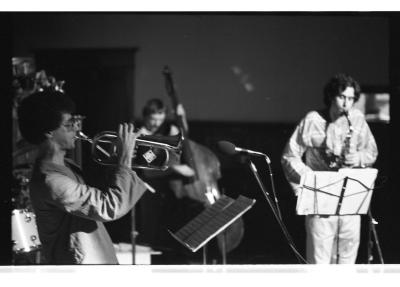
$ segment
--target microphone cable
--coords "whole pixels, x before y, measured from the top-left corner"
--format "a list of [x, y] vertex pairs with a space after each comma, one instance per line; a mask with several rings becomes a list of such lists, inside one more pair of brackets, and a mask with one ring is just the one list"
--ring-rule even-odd
[[[294, 251], [295, 255], [299, 262], [309, 264], [299, 252], [295, 246], [294, 242], [287, 229], [283, 221], [282, 216], [279, 205], [278, 199], [276, 194], [275, 187], [271, 165], [270, 166], [271, 161], [266, 154], [261, 153], [240, 148], [237, 148], [243, 150], [250, 152], [249, 155], [257, 153], [257, 156], [263, 155], [268, 167], [271, 180], [272, 191], [275, 203], [272, 201], [270, 197], [261, 180], [256, 167], [252, 161], [248, 158], [247, 162], [248, 162], [250, 167], [267, 201], [270, 206], [275, 217], [278, 222], [285, 237], [290, 247]], [[234, 144], [227, 141], [219, 141], [218, 144], [218, 148], [224, 153], [228, 155], [234, 155], [238, 153], [237, 149]]]
[[293, 240], [283, 220], [279, 205], [278, 199], [276, 194], [274, 181], [273, 178], [272, 168], [269, 161], [266, 159], [267, 166], [268, 166], [271, 183], [272, 193], [274, 197], [275, 203], [275, 205], [273, 205], [269, 198], [267, 194], [264, 194], [273, 211], [274, 214], [283, 232], [290, 247], [295, 254], [295, 255], [297, 259], [300, 263], [310, 264], [307, 261], [300, 253], [297, 249]]

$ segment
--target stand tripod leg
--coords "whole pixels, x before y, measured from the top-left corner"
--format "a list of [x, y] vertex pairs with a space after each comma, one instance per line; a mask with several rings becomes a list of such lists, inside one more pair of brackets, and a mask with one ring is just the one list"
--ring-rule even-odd
[[337, 221], [337, 227], [336, 244], [336, 264], [339, 264], [340, 254], [340, 224], [341, 224], [340, 220], [340, 216], [338, 216]]
[[248, 159], [248, 164], [256, 179], [262, 192], [266, 199], [274, 215], [274, 216], [278, 223], [289, 245], [294, 252], [299, 262], [307, 263], [307, 261], [301, 255], [297, 250], [293, 241], [285, 225], [284, 224], [279, 211], [278, 212], [279, 208], [273, 204], [269, 194], [263, 184], [261, 180], [257, 171], [256, 167], [252, 161]]
[[373, 245], [372, 236], [372, 230], [371, 223], [372, 225], [370, 214], [368, 214], [368, 238], [367, 255], [367, 263], [370, 264], [371, 264], [373, 259], [372, 252]]
[[203, 250], [203, 265], [206, 265], [207, 263], [207, 244], [202, 248]]
[[222, 260], [222, 264], [225, 265], [227, 261], [226, 258], [226, 235], [225, 231], [223, 231], [221, 237], [222, 235], [221, 250]]
[[42, 251], [38, 250], [35, 255], [35, 264], [41, 264], [41, 252]]
[[381, 250], [379, 241], [376, 230], [375, 225], [378, 224], [374, 218], [373, 219], [371, 211], [369, 208], [368, 212], [369, 224], [369, 233], [368, 252], [368, 264], [370, 264], [371, 263], [373, 258], [372, 253], [372, 249], [374, 242], [377, 249], [378, 254], [379, 258], [379, 263], [384, 264], [383, 256]]
[[131, 213], [131, 238], [132, 256], [132, 265], [135, 265], [136, 263], [136, 233], [135, 228], [136, 230], [135, 213], [135, 208], [132, 208]]

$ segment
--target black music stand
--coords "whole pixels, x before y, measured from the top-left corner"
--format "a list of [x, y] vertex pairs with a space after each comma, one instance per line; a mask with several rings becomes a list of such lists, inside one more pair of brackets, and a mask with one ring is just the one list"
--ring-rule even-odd
[[216, 202], [206, 209], [180, 229], [174, 233], [168, 230], [171, 235], [178, 241], [193, 252], [196, 252], [208, 242], [226, 229], [231, 224], [241, 216], [253, 206], [256, 200], [245, 197], [241, 195], [235, 200], [223, 194]]

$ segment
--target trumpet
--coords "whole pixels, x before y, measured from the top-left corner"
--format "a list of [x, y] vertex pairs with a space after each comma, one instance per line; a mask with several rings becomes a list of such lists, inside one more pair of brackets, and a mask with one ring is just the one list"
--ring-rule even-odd
[[[173, 136], [147, 135], [141, 135], [136, 139], [134, 155], [131, 162], [131, 167], [134, 168], [156, 170], [166, 170], [170, 165], [178, 162], [180, 157], [182, 147], [183, 133]], [[103, 165], [117, 165], [118, 154], [120, 153], [120, 141], [116, 132], [108, 131], [100, 132], [92, 138], [90, 138], [81, 131], [78, 131], [76, 137], [78, 139], [86, 141], [91, 144], [91, 151], [92, 159], [97, 163]]]

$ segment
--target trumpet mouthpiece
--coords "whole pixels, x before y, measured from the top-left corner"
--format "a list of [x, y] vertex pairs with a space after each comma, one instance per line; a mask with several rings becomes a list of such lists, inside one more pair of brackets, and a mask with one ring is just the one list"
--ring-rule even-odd
[[78, 132], [75, 137], [78, 139], [85, 140], [89, 142], [92, 142], [92, 140], [86, 135], [81, 131], [78, 131]]

